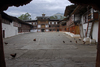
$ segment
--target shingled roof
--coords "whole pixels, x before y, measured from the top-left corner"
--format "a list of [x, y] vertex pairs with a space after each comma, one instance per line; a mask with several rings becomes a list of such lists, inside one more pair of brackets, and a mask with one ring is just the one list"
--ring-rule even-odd
[[66, 7], [64, 14], [64, 16], [70, 15], [77, 6], [75, 5], [70, 5]]
[[100, 7], [99, 0], [69, 0], [70, 2], [75, 4], [82, 5], [89, 5], [93, 7], [95, 9], [100, 10]]
[[3, 12], [1, 12], [1, 17], [11, 22], [14, 21], [15, 21], [19, 23], [29, 25], [29, 26], [33, 26], [33, 25], [26, 23], [26, 22], [19, 19], [17, 17], [11, 16]]
[[13, 21], [12, 17], [3, 12], [0, 13], [2, 18], [7, 20], [11, 22]]
[[81, 15], [87, 11], [87, 6], [85, 5], [86, 6], [78, 5], [71, 14], [80, 14]]

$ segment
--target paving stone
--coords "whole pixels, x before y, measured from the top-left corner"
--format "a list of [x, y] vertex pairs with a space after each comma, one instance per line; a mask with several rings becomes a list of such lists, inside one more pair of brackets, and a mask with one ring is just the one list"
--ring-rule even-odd
[[65, 64], [65, 66], [63, 67], [74, 67], [76, 65], [72, 64]]
[[42, 65], [44, 63], [42, 62], [34, 62], [34, 64]]
[[55, 61], [51, 62], [51, 65], [54, 67], [63, 67], [65, 63], [64, 62], [60, 62]]
[[17, 67], [28, 67], [28, 65], [24, 64], [19, 66]]
[[34, 65], [30, 65], [27, 67], [40, 67], [40, 65], [36, 64]]
[[40, 65], [40, 67], [50, 67], [45, 65], [44, 65]]
[[[13, 36], [15, 37], [6, 38], [5, 37], [4, 42], [8, 42], [8, 46], [4, 45], [4, 50], [5, 54], [6, 62], [7, 67], [95, 67], [96, 55], [96, 45], [83, 45], [82, 42], [78, 42], [76, 46], [75, 42], [74, 44], [75, 40], [67, 35], [66, 35], [61, 32], [48, 32], [42, 33], [43, 32], [39, 33], [30, 33], [21, 35]], [[17, 57], [15, 59], [11, 59], [10, 55], [8, 55], [12, 53], [17, 53]], [[35, 37], [37, 40], [35, 43], [33, 40]], [[76, 40], [78, 40], [77, 37]], [[62, 42], [65, 41], [65, 43]], [[71, 40], [72, 42], [69, 41]], [[61, 36], [58, 36], [59, 35]]]
[[23, 65], [25, 63], [23, 62], [19, 62], [15, 63], [16, 66]]
[[95, 67], [95, 63], [87, 63], [82, 66], [86, 67]]
[[49, 59], [38, 59], [37, 61], [41, 62], [46, 61], [47, 62], [51, 60]]

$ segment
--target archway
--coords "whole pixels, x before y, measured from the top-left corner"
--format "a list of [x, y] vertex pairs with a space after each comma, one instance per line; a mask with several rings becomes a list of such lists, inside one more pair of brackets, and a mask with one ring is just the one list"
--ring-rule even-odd
[[[3, 54], [2, 27], [0, 22], [0, 32], [1, 32], [0, 34], [0, 53], [2, 53], [0, 54], [0, 59], [2, 59], [0, 60], [1, 67], [5, 67], [5, 61], [4, 61], [4, 53]], [[17, 0], [17, 2], [15, 1], [15, 3], [13, 3], [13, 4], [11, 3], [11, 4], [4, 4], [3, 7], [1, 6], [1, 10], [0, 11], [2, 11], [5, 10], [5, 8], [7, 9], [9, 6], [11, 6], [11, 5], [19, 6], [27, 3], [26, 2], [28, 3], [28, 2], [30, 2], [30, 0], [29, 1], [27, 0], [26, 1], [24, 0], [24, 1], [22, 1], [22, 3], [20, 3], [20, 1]], [[98, 55], [97, 55], [97, 67], [100, 67], [100, 64], [99, 64], [100, 63], [100, 59], [99, 58], [100, 56], [99, 56], [100, 54], [99, 53], [100, 52], [100, 48], [99, 47], [100, 47], [99, 45], [100, 43], [98, 43], [98, 53], [97, 53]], [[12, 1], [9, 1], [9, 2], [7, 1], [8, 3]], [[99, 25], [99, 28], [100, 28], [100, 25]], [[1, 2], [3, 2], [2, 0]], [[7, 5], [7, 6], [4, 6]], [[95, 6], [94, 7], [96, 8]], [[100, 32], [99, 33], [100, 34]], [[13, 2], [14, 2], [14, 1]], [[90, 1], [89, 2], [90, 2]], [[4, 3], [5, 3], [5, 2]], [[25, 2], [25, 3], [24, 2]], [[18, 3], [18, 4], [17, 3]], [[1, 22], [1, 21], [0, 21]], [[100, 39], [99, 40], [100, 40]], [[100, 42], [100, 41], [99, 41]]]

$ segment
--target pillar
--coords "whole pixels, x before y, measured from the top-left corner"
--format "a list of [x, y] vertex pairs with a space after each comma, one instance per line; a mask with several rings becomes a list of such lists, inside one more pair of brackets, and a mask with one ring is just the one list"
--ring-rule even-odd
[[98, 31], [98, 39], [97, 52], [96, 63], [96, 67], [100, 67], [100, 10], [99, 13], [99, 18]]
[[0, 14], [0, 67], [6, 67], [4, 54], [3, 42], [2, 33], [2, 19]]

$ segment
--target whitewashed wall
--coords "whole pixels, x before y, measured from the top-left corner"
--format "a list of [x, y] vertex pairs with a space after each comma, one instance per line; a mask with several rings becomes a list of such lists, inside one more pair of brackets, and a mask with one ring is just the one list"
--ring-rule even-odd
[[46, 28], [50, 27], [48, 26], [50, 25], [45, 25]]
[[83, 31], [83, 26], [82, 25], [78, 26], [80, 27], [80, 35], [83, 39], [84, 36]]
[[75, 15], [75, 21], [80, 20], [80, 15]]
[[2, 30], [5, 30], [5, 38], [10, 37], [16, 35], [18, 35], [18, 27], [14, 27], [12, 22], [11, 24], [10, 22], [10, 26], [9, 24], [6, 24], [2, 23]]
[[83, 34], [85, 37], [85, 35], [87, 28], [87, 23], [85, 24], [83, 24]]
[[[97, 40], [95, 41], [98, 42], [98, 22], [94, 22], [92, 34], [93, 39]], [[87, 29], [87, 23], [85, 24], [83, 24], [83, 34], [85, 37], [85, 33], [84, 29]], [[81, 33], [80, 33], [83, 38], [82, 34], [82, 31], [81, 29]], [[82, 28], [82, 27], [81, 26], [81, 28]]]
[[83, 29], [87, 29], [87, 23], [86, 23], [84, 24], [83, 25]]
[[97, 40], [95, 41], [98, 42], [98, 22], [94, 22], [92, 34], [93, 39]]
[[41, 25], [38, 25], [38, 28], [41, 28]]
[[41, 29], [38, 29], [38, 32], [41, 32]]
[[29, 32], [37, 32], [37, 29], [33, 29]]
[[48, 30], [50, 29], [46, 29], [46, 32], [50, 31]]

